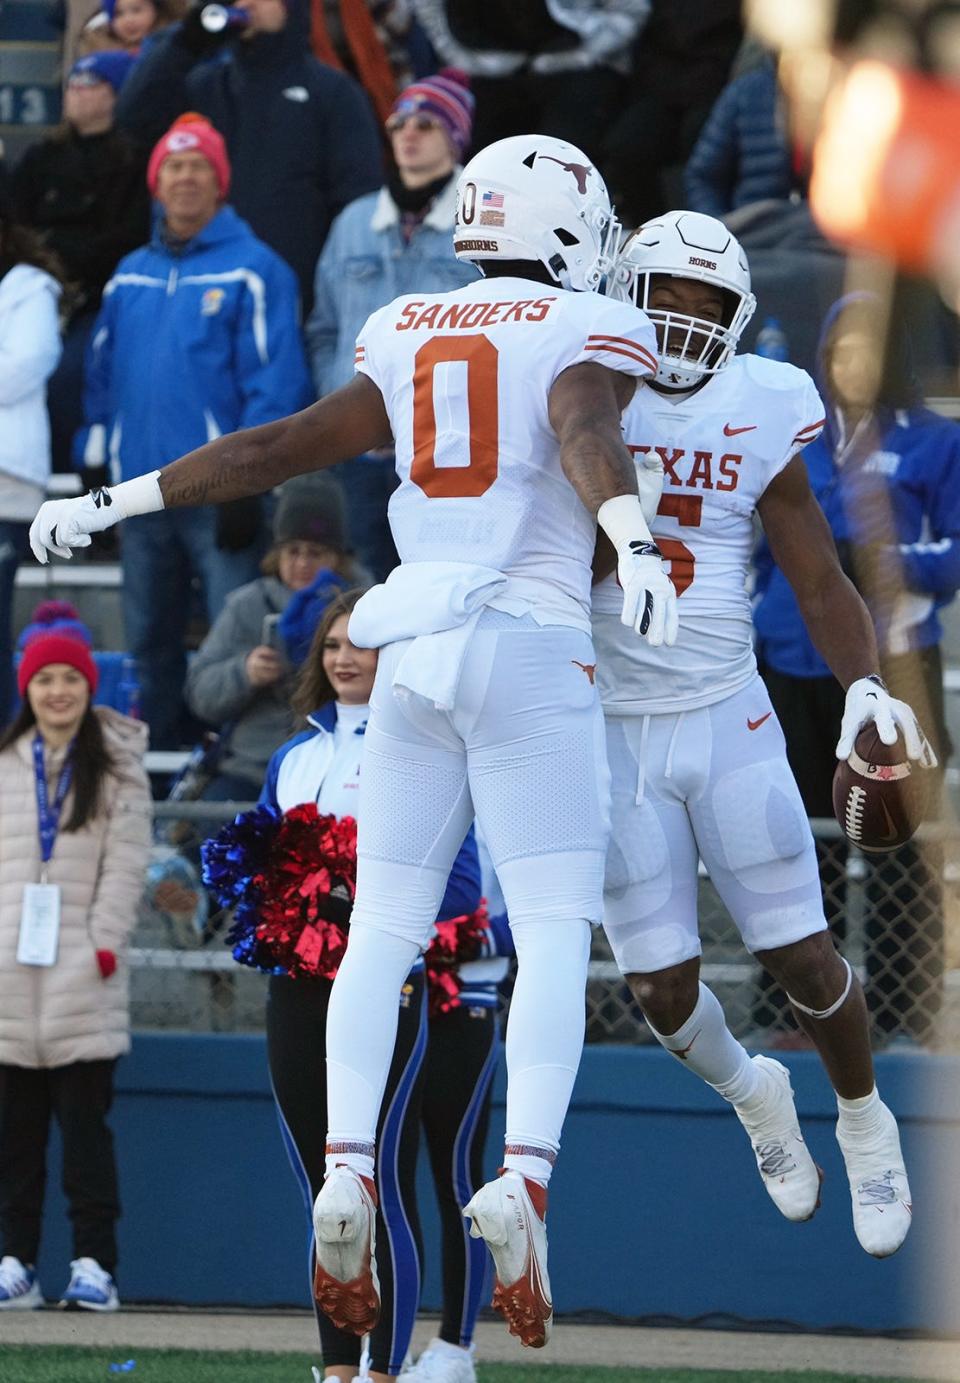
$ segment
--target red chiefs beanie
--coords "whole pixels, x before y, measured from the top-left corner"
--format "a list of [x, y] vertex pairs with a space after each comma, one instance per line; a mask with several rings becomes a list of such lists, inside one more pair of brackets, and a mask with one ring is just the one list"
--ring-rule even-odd
[[68, 635], [51, 633], [36, 636], [26, 645], [17, 671], [17, 685], [21, 697], [25, 696], [27, 687], [34, 676], [44, 668], [52, 664], [67, 664], [82, 674], [89, 684], [91, 696], [96, 692], [98, 681], [98, 670], [89, 649], [78, 639]]
[[205, 117], [193, 112], [189, 112], [179, 117], [154, 147], [149, 160], [147, 172], [147, 185], [152, 196], [156, 196], [157, 185], [160, 167], [168, 155], [189, 152], [198, 152], [209, 162], [216, 175], [221, 198], [225, 200], [229, 190], [231, 175], [230, 164], [224, 139], [219, 132]]

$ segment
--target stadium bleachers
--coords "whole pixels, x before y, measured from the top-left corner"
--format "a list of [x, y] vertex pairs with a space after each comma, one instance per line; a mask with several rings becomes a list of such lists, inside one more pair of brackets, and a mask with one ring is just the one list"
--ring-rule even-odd
[[54, 0], [5, 0], [0, 9], [0, 135], [9, 163], [13, 165], [27, 144], [50, 132], [61, 119], [61, 77], [60, 68], [61, 34], [57, 24], [57, 6]]

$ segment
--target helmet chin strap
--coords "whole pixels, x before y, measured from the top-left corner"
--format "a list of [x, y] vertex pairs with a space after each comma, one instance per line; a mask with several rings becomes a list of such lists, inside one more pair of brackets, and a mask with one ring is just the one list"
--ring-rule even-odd
[[710, 377], [708, 372], [687, 367], [674, 363], [661, 355], [659, 368], [654, 380], [661, 389], [671, 392], [687, 392], [703, 384]]

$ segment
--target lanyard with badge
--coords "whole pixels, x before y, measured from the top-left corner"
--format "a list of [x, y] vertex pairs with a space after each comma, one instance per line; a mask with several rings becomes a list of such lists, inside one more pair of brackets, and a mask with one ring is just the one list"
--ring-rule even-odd
[[24, 884], [20, 929], [16, 959], [21, 964], [50, 967], [56, 962], [60, 925], [60, 886], [47, 882], [47, 866], [52, 856], [58, 831], [61, 811], [71, 783], [73, 770], [70, 749], [60, 774], [52, 802], [50, 798], [45, 769], [43, 739], [38, 733], [32, 744], [41, 858], [40, 882]]

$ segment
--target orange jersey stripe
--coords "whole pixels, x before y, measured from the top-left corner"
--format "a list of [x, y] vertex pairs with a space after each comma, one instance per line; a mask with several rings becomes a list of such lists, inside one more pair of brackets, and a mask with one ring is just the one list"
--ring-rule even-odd
[[653, 356], [643, 348], [632, 342], [627, 343], [633, 348], [629, 350], [610, 344], [591, 344], [589, 340], [585, 346], [585, 350], [608, 353], [619, 354], [633, 360], [638, 363], [644, 364], [651, 372], [655, 372], [657, 368], [657, 362]]
[[797, 433], [793, 440], [796, 441], [807, 438], [811, 438], [819, 432], [826, 422], [825, 417], [814, 424], [809, 425]]
[[655, 361], [653, 353], [641, 343], [631, 339], [597, 334], [591, 334], [587, 339], [589, 345], [593, 343], [607, 343], [629, 348], [648, 356]]

